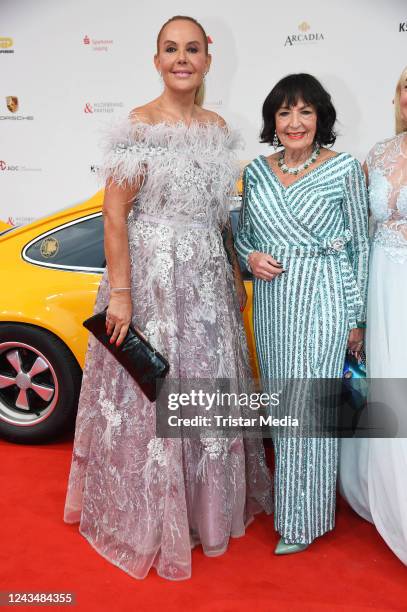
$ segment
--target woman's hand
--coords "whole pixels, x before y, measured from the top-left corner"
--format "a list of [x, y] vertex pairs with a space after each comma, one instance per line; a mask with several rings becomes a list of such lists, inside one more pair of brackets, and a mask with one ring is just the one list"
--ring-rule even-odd
[[242, 312], [243, 312], [245, 308], [247, 301], [247, 293], [245, 288], [244, 283], [240, 275], [238, 276], [240, 277], [235, 276], [235, 286], [238, 300], [241, 313]]
[[364, 329], [359, 328], [355, 328], [350, 331], [348, 341], [348, 348], [355, 356], [358, 360], [363, 346], [364, 340]]
[[131, 322], [132, 310], [132, 305], [130, 292], [114, 294], [111, 295], [107, 311], [106, 322], [106, 327], [107, 333], [110, 337], [110, 344], [116, 342], [116, 346], [119, 346], [123, 341], [126, 335]]
[[262, 280], [271, 281], [277, 276], [285, 272], [281, 263], [275, 260], [271, 255], [259, 252], [253, 252], [248, 257], [248, 262], [252, 271], [254, 276]]

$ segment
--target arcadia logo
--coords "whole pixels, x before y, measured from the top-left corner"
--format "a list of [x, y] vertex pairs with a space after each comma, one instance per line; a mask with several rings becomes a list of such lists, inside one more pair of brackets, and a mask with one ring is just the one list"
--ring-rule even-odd
[[284, 47], [289, 46], [293, 46], [299, 44], [314, 44], [317, 42], [325, 39], [324, 34], [320, 32], [314, 32], [310, 31], [312, 27], [305, 21], [304, 21], [298, 25], [299, 34], [291, 34], [287, 35], [284, 45]]

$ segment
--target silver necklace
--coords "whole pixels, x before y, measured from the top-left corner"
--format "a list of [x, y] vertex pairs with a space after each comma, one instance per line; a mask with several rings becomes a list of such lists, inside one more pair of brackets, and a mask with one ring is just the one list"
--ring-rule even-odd
[[296, 175], [305, 169], [307, 169], [311, 164], [315, 162], [320, 154], [320, 148], [316, 145], [310, 157], [297, 167], [288, 167], [283, 159], [285, 158], [284, 151], [282, 152], [278, 161], [278, 165], [284, 174], [285, 173]]

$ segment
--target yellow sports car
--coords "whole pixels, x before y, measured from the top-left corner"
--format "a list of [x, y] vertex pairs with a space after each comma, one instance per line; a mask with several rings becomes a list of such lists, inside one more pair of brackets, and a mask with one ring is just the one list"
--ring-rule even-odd
[[[101, 209], [103, 197], [102, 191], [84, 203], [61, 211], [24, 226], [13, 228], [3, 224], [0, 228], [0, 284], [2, 291], [0, 302], [0, 435], [12, 441], [32, 443], [52, 440], [62, 433], [73, 428], [75, 418], [88, 337], [82, 322], [92, 314], [96, 294], [105, 265], [103, 242], [103, 222]], [[246, 286], [249, 298], [244, 317], [251, 353], [254, 357], [253, 338], [251, 331], [251, 306], [252, 284], [248, 279]], [[236, 227], [238, 208], [231, 211], [232, 228]]]

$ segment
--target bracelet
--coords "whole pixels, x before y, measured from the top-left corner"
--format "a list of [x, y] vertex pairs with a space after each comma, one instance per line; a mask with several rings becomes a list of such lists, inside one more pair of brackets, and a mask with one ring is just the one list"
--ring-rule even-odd
[[129, 287], [117, 287], [115, 288], [111, 288], [110, 291], [113, 292], [130, 291], [131, 291], [131, 288]]

